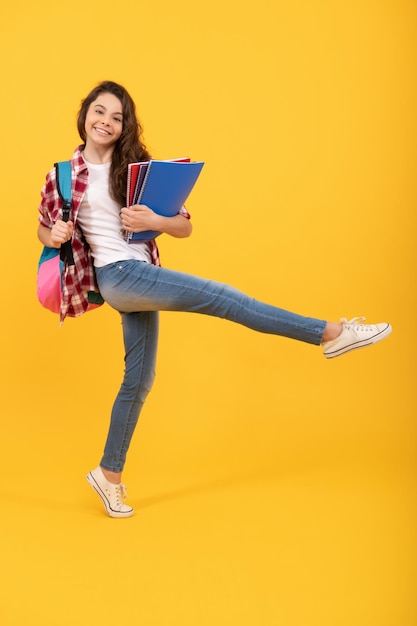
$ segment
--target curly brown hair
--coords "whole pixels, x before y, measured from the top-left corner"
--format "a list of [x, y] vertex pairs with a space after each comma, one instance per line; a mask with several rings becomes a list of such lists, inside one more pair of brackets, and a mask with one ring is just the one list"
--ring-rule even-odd
[[86, 142], [85, 122], [87, 113], [90, 106], [101, 93], [109, 93], [117, 97], [121, 101], [123, 117], [123, 129], [121, 135], [115, 145], [112, 157], [110, 172], [110, 191], [114, 199], [123, 207], [126, 203], [127, 165], [132, 162], [148, 161], [151, 157], [142, 139], [143, 129], [137, 117], [135, 103], [124, 87], [112, 81], [102, 81], [82, 101], [77, 120], [77, 128], [82, 141]]

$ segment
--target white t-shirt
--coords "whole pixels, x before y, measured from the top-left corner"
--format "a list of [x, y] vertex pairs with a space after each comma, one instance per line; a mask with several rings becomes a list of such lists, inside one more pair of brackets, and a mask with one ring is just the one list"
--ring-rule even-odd
[[78, 212], [78, 222], [90, 247], [95, 266], [99, 267], [122, 260], [135, 259], [151, 263], [151, 255], [147, 243], [136, 243], [130, 244], [125, 241], [121, 233], [122, 227], [120, 216], [120, 206], [114, 201], [109, 192], [109, 174], [111, 164], [92, 164], [87, 162], [89, 174], [89, 183]]

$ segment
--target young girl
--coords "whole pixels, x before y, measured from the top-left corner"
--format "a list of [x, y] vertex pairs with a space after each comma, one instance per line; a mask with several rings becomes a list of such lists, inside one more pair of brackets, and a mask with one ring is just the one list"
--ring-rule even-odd
[[103, 501], [107, 514], [112, 517], [130, 517], [134, 510], [124, 502], [125, 489], [121, 479], [128, 449], [140, 412], [154, 381], [158, 330], [158, 310], [200, 313], [227, 319], [260, 332], [278, 335], [321, 346], [326, 358], [336, 357], [354, 349], [370, 345], [387, 337], [391, 331], [390, 324], [363, 325], [363, 319], [355, 318], [351, 321], [331, 322], [300, 316], [253, 299], [225, 284], [162, 268], [155, 240], [132, 244], [127, 243], [122, 234], [123, 229], [134, 232], [156, 230], [178, 238], [190, 236], [192, 229], [189, 215], [184, 206], [175, 217], [161, 217], [144, 205], [126, 206], [127, 165], [131, 162], [147, 161], [151, 158], [141, 139], [142, 129], [137, 119], [134, 102], [123, 87], [107, 80], [99, 84], [82, 102], [78, 117], [78, 130], [83, 143], [75, 152], [71, 161], [73, 197], [71, 220], [65, 223], [61, 218], [61, 203], [56, 189], [55, 170], [49, 171], [42, 191], [38, 235], [43, 245], [58, 248], [71, 239], [75, 264], [65, 268], [60, 316], [62, 321], [68, 316], [79, 316], [88, 309], [88, 292], [99, 291], [106, 302], [121, 313], [125, 350], [125, 368], [123, 381], [113, 406], [108, 435], [100, 465], [88, 474], [87, 480]]

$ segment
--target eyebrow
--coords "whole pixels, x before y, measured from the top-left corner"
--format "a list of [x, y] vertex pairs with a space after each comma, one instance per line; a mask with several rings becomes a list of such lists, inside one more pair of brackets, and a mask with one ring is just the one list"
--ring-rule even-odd
[[[105, 110], [107, 110], [105, 106], [101, 104], [97, 103], [93, 106], [97, 106], [100, 107]], [[116, 112], [113, 114], [123, 116], [122, 112]]]

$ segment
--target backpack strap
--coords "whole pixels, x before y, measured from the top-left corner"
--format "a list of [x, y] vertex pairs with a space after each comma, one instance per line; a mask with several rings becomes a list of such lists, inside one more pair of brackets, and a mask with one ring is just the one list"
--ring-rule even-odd
[[[56, 184], [58, 193], [62, 201], [62, 219], [65, 223], [69, 220], [72, 201], [72, 178], [71, 165], [70, 161], [55, 162], [56, 180]], [[71, 242], [70, 240], [61, 245], [60, 256], [62, 261], [67, 261], [69, 266], [74, 264]]]

